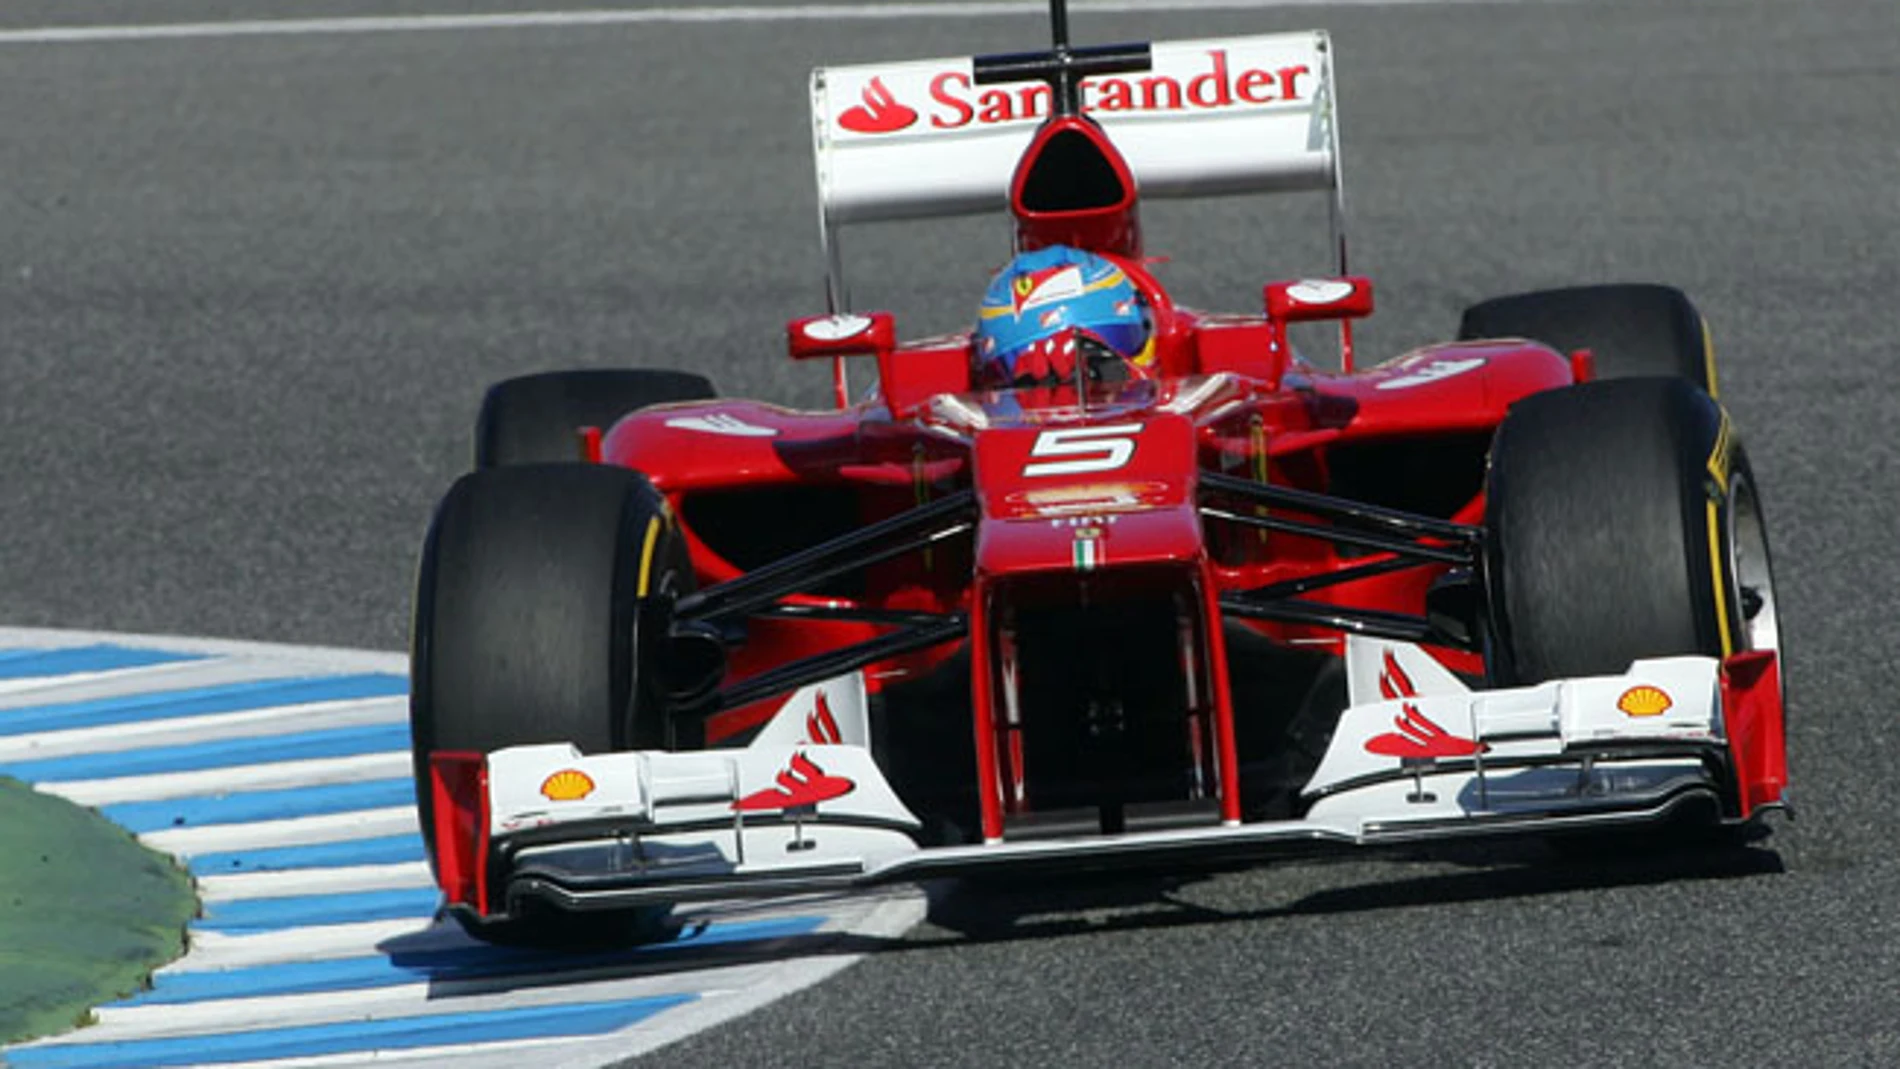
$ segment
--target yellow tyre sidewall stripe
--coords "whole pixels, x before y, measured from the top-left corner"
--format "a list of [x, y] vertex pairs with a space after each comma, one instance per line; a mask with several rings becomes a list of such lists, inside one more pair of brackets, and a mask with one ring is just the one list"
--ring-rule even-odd
[[1728, 502], [1731, 456], [1731, 427], [1727, 414], [1723, 410], [1714, 445], [1706, 466], [1717, 493], [1710, 494], [1706, 506], [1706, 522], [1715, 611], [1717, 619], [1721, 653], [1725, 659], [1736, 651], [1728, 610], [1727, 575], [1727, 546], [1722, 534], [1722, 516]]
[[1703, 343], [1707, 390], [1711, 397], [1719, 397], [1716, 363], [1710, 329], [1706, 318], [1699, 317]]
[[662, 523], [660, 516], [650, 517], [644, 540], [636, 596], [644, 599], [649, 592], [653, 560]]

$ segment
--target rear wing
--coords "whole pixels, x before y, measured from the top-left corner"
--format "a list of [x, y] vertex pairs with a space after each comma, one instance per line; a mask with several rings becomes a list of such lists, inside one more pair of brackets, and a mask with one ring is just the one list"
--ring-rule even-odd
[[[1338, 274], [1346, 274], [1343, 205], [1329, 39], [1323, 30], [1271, 35], [1156, 43], [1150, 72], [1087, 78], [1082, 84], [1084, 110], [1102, 124], [1130, 166], [1142, 197], [1185, 197], [1259, 192], [1328, 191]], [[1040, 83], [977, 86], [970, 57], [817, 69], [811, 79], [812, 124], [821, 227], [833, 312], [848, 308], [837, 235], [846, 224], [978, 213], [1006, 207], [1010, 177], [1037, 124], [1048, 115], [1051, 89]]]

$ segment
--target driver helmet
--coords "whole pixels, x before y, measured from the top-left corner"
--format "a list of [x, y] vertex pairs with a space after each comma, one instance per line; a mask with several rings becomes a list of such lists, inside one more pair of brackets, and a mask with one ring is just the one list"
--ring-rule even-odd
[[1082, 250], [1059, 245], [1019, 254], [994, 277], [981, 303], [973, 341], [973, 381], [978, 388], [999, 389], [1027, 386], [1056, 386], [1074, 383], [1079, 374], [1090, 383], [1115, 383], [1148, 378], [1153, 359], [1153, 319], [1147, 303], [1125, 271], [1110, 260]]

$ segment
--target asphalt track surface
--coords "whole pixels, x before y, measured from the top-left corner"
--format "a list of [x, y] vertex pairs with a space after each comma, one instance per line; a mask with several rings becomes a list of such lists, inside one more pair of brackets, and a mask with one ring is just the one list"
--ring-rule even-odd
[[[1361, 335], [1362, 351], [1389, 351], [1446, 336], [1464, 302], [1518, 288], [1612, 279], [1665, 279], [1691, 291], [1715, 326], [1727, 400], [1751, 450], [1777, 549], [1800, 820], [1742, 859], [1562, 864], [1535, 847], [1271, 866], [1210, 876], [936, 889], [932, 921], [826, 984], [654, 1056], [675, 1065], [984, 1064], [1892, 1064], [1900, 1060], [1900, 870], [1892, 845], [1898, 588], [1893, 297], [1900, 289], [1900, 27], [1887, 0], [1654, 4], [1645, 2], [1317, 8], [1161, 16], [1076, 16], [1077, 36], [1095, 40], [1329, 27], [1337, 40], [1355, 259], [1380, 285], [1381, 312]], [[709, 370], [727, 392], [819, 404], [825, 377], [777, 355], [782, 321], [820, 302], [802, 85], [814, 63], [1024, 47], [1043, 29], [1035, 18], [583, 28], [5, 46], [0, 65], [0, 379], [5, 417], [0, 610], [4, 622], [401, 648], [416, 546], [434, 499], [467, 460], [469, 423], [483, 383], [511, 372], [570, 364], [669, 365]], [[1251, 306], [1258, 279], [1320, 266], [1314, 228], [1242, 201], [1150, 212], [1151, 249], [1177, 257], [1165, 278], [1190, 302]], [[991, 221], [870, 232], [853, 245], [867, 303], [893, 303], [916, 331], [957, 326], [1005, 249], [1001, 226]], [[7, 26], [289, 13], [167, 2], [8, 6]]]

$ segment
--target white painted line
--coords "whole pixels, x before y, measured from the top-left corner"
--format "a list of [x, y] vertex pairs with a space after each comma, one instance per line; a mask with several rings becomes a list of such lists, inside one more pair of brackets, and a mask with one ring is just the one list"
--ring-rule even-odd
[[398, 938], [413, 937], [427, 930], [431, 922], [402, 919], [289, 929], [258, 934], [233, 935], [213, 930], [193, 930], [189, 955], [160, 972], [204, 971], [285, 962], [305, 962], [380, 954], [379, 945]]
[[171, 829], [147, 833], [138, 837], [146, 846], [185, 859], [216, 853], [263, 849], [276, 846], [310, 845], [417, 833], [418, 819], [414, 806], [399, 806], [279, 820]]
[[[778, 962], [761, 955], [758, 961], [679, 972], [662, 953], [631, 949], [614, 960], [579, 969], [561, 969], [558, 958], [549, 958], [546, 972], [512, 972], [481, 979], [423, 979], [414, 982], [334, 991], [154, 1004], [106, 1006], [95, 1010], [97, 1025], [83, 1034], [89, 1042], [109, 1042], [129, 1032], [141, 1038], [202, 1031], [242, 1031], [266, 1020], [272, 1028], [295, 1027], [354, 1019], [391, 1019], [439, 1014], [450, 999], [457, 1014], [582, 1002], [624, 1000], [737, 989], [776, 969]], [[828, 942], [825, 932], [802, 938]]]
[[197, 882], [201, 899], [207, 903], [267, 898], [296, 897], [349, 892], [433, 888], [435, 884], [427, 863], [418, 861], [383, 865], [260, 872], [199, 876]]
[[[25, 761], [89, 754], [117, 753], [157, 747], [296, 734], [320, 730], [407, 722], [409, 700], [404, 696], [350, 699], [248, 709], [234, 712], [146, 720], [22, 736], [0, 738], [0, 760]], [[221, 786], [219, 793], [230, 790]]]
[[[586, 1049], [599, 1051], [585, 1060], [559, 1056], [579, 1044], [551, 1045], [548, 1040], [540, 1038], [447, 1046], [375, 1051], [372, 1059], [377, 1066], [424, 1067], [428, 1069], [518, 1069], [527, 1064], [539, 1069], [594, 1069], [617, 1061], [611, 1040], [586, 1042]], [[220, 1063], [217, 1069], [329, 1069], [340, 1066], [362, 1066], [366, 1059], [360, 1051], [342, 1054], [287, 1058], [262, 1061]]]
[[[333, 673], [333, 669], [287, 662], [270, 662], [248, 657], [218, 657], [198, 660], [174, 662], [109, 673], [40, 678], [33, 681], [42, 685], [29, 690], [0, 691], [0, 713], [22, 707], [101, 700], [156, 691], [171, 691]], [[392, 670], [400, 674], [407, 669], [399, 667]]]
[[136, 801], [153, 801], [206, 795], [337, 784], [411, 776], [413, 768], [411, 754], [405, 750], [335, 758], [323, 758], [198, 771], [39, 784], [36, 789], [89, 807]]
[[[117, 1037], [143, 1039], [202, 1032], [245, 1031], [267, 1021], [270, 1028], [300, 1027], [352, 1019], [388, 1019], [441, 1013], [441, 994], [431, 992], [439, 984], [423, 982], [329, 992], [160, 1004], [104, 1006], [94, 1010], [95, 1025], [80, 1035], [89, 1043], [111, 1042]], [[560, 1000], [537, 999], [527, 996], [536, 984], [559, 983], [567, 978], [560, 974], [514, 976], [523, 990], [485, 999], [456, 998], [456, 1013], [585, 1000], [586, 991], [564, 982]], [[650, 992], [628, 993], [623, 989], [607, 992], [609, 997], [623, 998], [643, 996]]]
[[[1048, 6], [1041, 0], [942, 1], [768, 6], [661, 7], [608, 10], [597, 9], [461, 15], [372, 16], [90, 26], [52, 26], [0, 31], [0, 45], [356, 34], [466, 30], [498, 30], [664, 24], [685, 25], [840, 21], [992, 18], [1006, 16], [1046, 16]], [[1567, 0], [1091, 0], [1073, 5], [1075, 12], [1136, 13], [1277, 9], [1319, 7], [1411, 7], [1571, 2]]]
[[170, 686], [193, 685], [181, 681], [207, 669], [216, 670], [228, 667], [221, 661], [198, 661], [194, 660], [143, 665], [107, 670], [44, 676], [30, 676], [0, 681], [0, 708], [15, 708], [43, 703], [47, 692], [58, 692], [61, 701], [78, 701], [86, 698], [72, 696], [84, 690], [97, 688], [110, 693], [166, 689]]
[[[272, 662], [300, 662], [319, 670], [332, 671], [408, 673], [408, 659], [405, 654], [315, 646], [304, 646], [182, 636], [131, 634], [97, 631], [0, 627], [0, 647], [51, 648], [104, 644], [202, 654], [220, 657], [253, 657]], [[38, 31], [0, 31], [6, 33]]]

